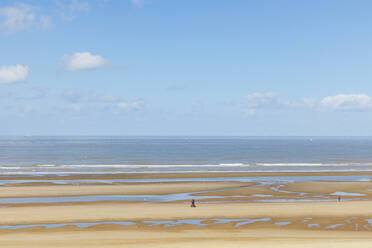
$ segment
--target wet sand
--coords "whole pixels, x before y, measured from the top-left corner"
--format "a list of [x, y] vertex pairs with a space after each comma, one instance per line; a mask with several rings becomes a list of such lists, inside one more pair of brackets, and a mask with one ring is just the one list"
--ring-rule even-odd
[[298, 231], [288, 231], [265, 229], [254, 230], [232, 231], [227, 232], [223, 230], [188, 230], [172, 232], [132, 230], [128, 231], [117, 230], [99, 231], [93, 230], [85, 231], [67, 230], [53, 233], [48, 232], [46, 236], [40, 231], [18, 234], [10, 234], [6, 236], [1, 236], [0, 243], [2, 247], [28, 247], [32, 248], [61, 247], [79, 248], [84, 247], [100, 247], [104, 248], [109, 247], [152, 247], [159, 248], [166, 247], [222, 247], [261, 247], [265, 248], [280, 247], [285, 247], [294, 248], [303, 247], [308, 248], [312, 247], [327, 248], [351, 248], [349, 247], [367, 248], [371, 247], [372, 241], [369, 233], [336, 232]]
[[178, 193], [182, 193], [202, 191], [215, 190], [233, 187], [237, 187], [254, 185], [254, 183], [226, 182], [164, 182], [160, 183], [142, 183], [130, 184], [132, 183], [109, 185], [108, 184], [102, 185], [77, 184], [73, 185], [46, 185], [37, 183], [29, 184], [28, 186], [18, 185], [0, 186], [0, 198], [8, 197], [35, 197], [58, 196], [68, 196], [91, 195], [142, 195], [151, 194], [160, 195]]
[[372, 213], [371, 202], [367, 201], [352, 201], [348, 202], [315, 202], [293, 203], [236, 203], [222, 204], [218, 203], [210, 204], [204, 204], [200, 203], [197, 208], [190, 208], [189, 203], [107, 203], [103, 202], [96, 204], [51, 205], [20, 207], [15, 206], [11, 207], [1, 208], [0, 215], [0, 225], [30, 224], [41, 223], [89, 222], [102, 221], [131, 221], [154, 220], [204, 219], [236, 219], [259, 218], [270, 217], [274, 219], [294, 219], [311, 217], [344, 219], [353, 217], [364, 218], [372, 218]]
[[283, 190], [292, 191], [314, 193], [331, 193], [341, 191], [339, 192], [361, 193], [366, 194], [372, 196], [372, 182], [336, 182], [338, 183], [332, 182], [295, 182], [297, 183], [288, 184], [282, 187]]
[[[4, 204], [0, 206], [0, 247], [118, 247], [274, 247], [372, 247], [372, 220], [371, 182], [306, 182], [263, 184], [257, 183], [228, 182], [169, 182], [165, 183], [125, 183], [110, 185], [85, 184], [81, 185], [60, 185], [38, 184], [0, 186], [0, 198], [60, 196], [112, 195], [161, 195], [196, 192], [195, 195], [208, 195], [217, 197], [197, 201], [197, 208], [190, 208], [189, 200], [182, 200], [158, 203], [153, 202], [115, 201], [60, 203], [25, 204]], [[327, 202], [253, 202], [260, 199], [289, 199], [287, 198], [312, 200], [316, 198], [330, 200]], [[337, 202], [337, 196], [329, 195], [335, 192], [364, 194], [359, 201], [355, 196], [343, 196], [341, 202]], [[9, 225], [13, 227], [19, 225], [36, 225], [30, 227], [15, 229], [9, 229]], [[70, 224], [48, 229], [46, 224], [65, 224]], [[78, 227], [72, 223], [92, 223], [87, 227]], [[227, 174], [215, 173], [208, 176], [214, 177], [232, 176]], [[115, 222], [131, 222], [131, 225], [112, 224]], [[145, 178], [156, 178], [160, 175], [146, 175]], [[329, 173], [317, 173], [317, 175], [329, 175]], [[74, 176], [75, 180], [85, 177]], [[182, 175], [189, 178], [193, 175]]]

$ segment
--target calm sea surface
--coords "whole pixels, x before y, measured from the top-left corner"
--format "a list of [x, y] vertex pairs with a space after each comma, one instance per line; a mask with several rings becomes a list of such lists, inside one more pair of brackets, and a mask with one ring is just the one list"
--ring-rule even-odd
[[7, 174], [93, 173], [140, 172], [166, 172], [173, 171], [177, 172], [196, 171], [310, 171], [347, 170], [372, 170], [372, 137], [0, 137], [0, 174]]

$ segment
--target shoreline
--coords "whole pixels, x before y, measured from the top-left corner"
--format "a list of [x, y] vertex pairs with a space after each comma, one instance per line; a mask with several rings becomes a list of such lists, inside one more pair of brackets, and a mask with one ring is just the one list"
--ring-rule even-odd
[[20, 175], [16, 174], [10, 175], [4, 175], [0, 176], [0, 180], [25, 180], [34, 179], [57, 180], [91, 179], [155, 179], [178, 178], [207, 178], [230, 177], [282, 177], [305, 176], [372, 176], [372, 171], [351, 171], [309, 172], [226, 172], [220, 171], [222, 172], [198, 172], [162, 173], [121, 173], [99, 174], [72, 174], [74, 175], [65, 174], [41, 175], [43, 174], [35, 175]]

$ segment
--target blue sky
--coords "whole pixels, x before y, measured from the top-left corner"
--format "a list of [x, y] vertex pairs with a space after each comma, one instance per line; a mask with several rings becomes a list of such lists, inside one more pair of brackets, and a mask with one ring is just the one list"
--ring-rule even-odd
[[0, 135], [305, 135], [372, 135], [372, 32], [371, 1], [322, 0], [317, 1], [277, 0], [266, 1], [188, 0], [181, 1], [167, 0], [59, 0], [42, 1], [21, 0], [1, 0], [0, 8]]

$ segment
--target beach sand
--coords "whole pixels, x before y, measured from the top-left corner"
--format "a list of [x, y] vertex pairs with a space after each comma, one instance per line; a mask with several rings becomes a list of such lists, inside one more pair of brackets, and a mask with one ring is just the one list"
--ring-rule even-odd
[[95, 184], [91, 185], [87, 184], [61, 185], [47, 185], [36, 183], [31, 183], [26, 186], [22, 185], [17, 185], [1, 186], [0, 198], [9, 197], [35, 197], [58, 196], [68, 196], [91, 195], [142, 195], [151, 194], [160, 195], [178, 193], [182, 193], [203, 191], [223, 189], [230, 187], [240, 187], [254, 185], [254, 183], [226, 182], [163, 182], [159, 183], [139, 183], [115, 184], [113, 185], [109, 184], [99, 185]]
[[[371, 225], [368, 220], [372, 218], [372, 203], [369, 189], [372, 189], [372, 182], [302, 182], [281, 184], [280, 189], [289, 192], [281, 192], [271, 189], [277, 185], [258, 185], [254, 183], [226, 182], [173, 182], [171, 183], [138, 183], [107, 185], [57, 185], [39, 184], [0, 186], [0, 198], [9, 197], [25, 197], [103, 195], [132, 195], [141, 194], [164, 195], [168, 194], [217, 190], [218, 191], [198, 193], [196, 195], [216, 196], [216, 198], [197, 201], [197, 208], [190, 208], [189, 200], [157, 203], [153, 202], [111, 201], [63, 203], [4, 204], [0, 208], [0, 226], [11, 225], [37, 225], [33, 227], [14, 229], [0, 228], [0, 247], [71, 247], [204, 247], [359, 247], [372, 247]], [[310, 200], [317, 196], [329, 200], [325, 202], [254, 202], [255, 199], [261, 199], [256, 194], [267, 194], [267, 198], [282, 199], [290, 198]], [[346, 196], [342, 200], [353, 200], [337, 202], [336, 197], [328, 195], [335, 192], [362, 193], [364, 197]], [[40, 224], [62, 224], [65, 223], [96, 223], [88, 227], [78, 227], [71, 224], [55, 228], [46, 228]], [[122, 225], [104, 222], [132, 222], [132, 225]], [[201, 225], [185, 224], [184, 220], [195, 221]], [[310, 194], [300, 195], [294, 192], [304, 192]], [[241, 197], [233, 199], [238, 193]], [[246, 221], [254, 220], [251, 224]], [[227, 176], [219, 173], [218, 176]], [[146, 179], [152, 176], [146, 175]]]

